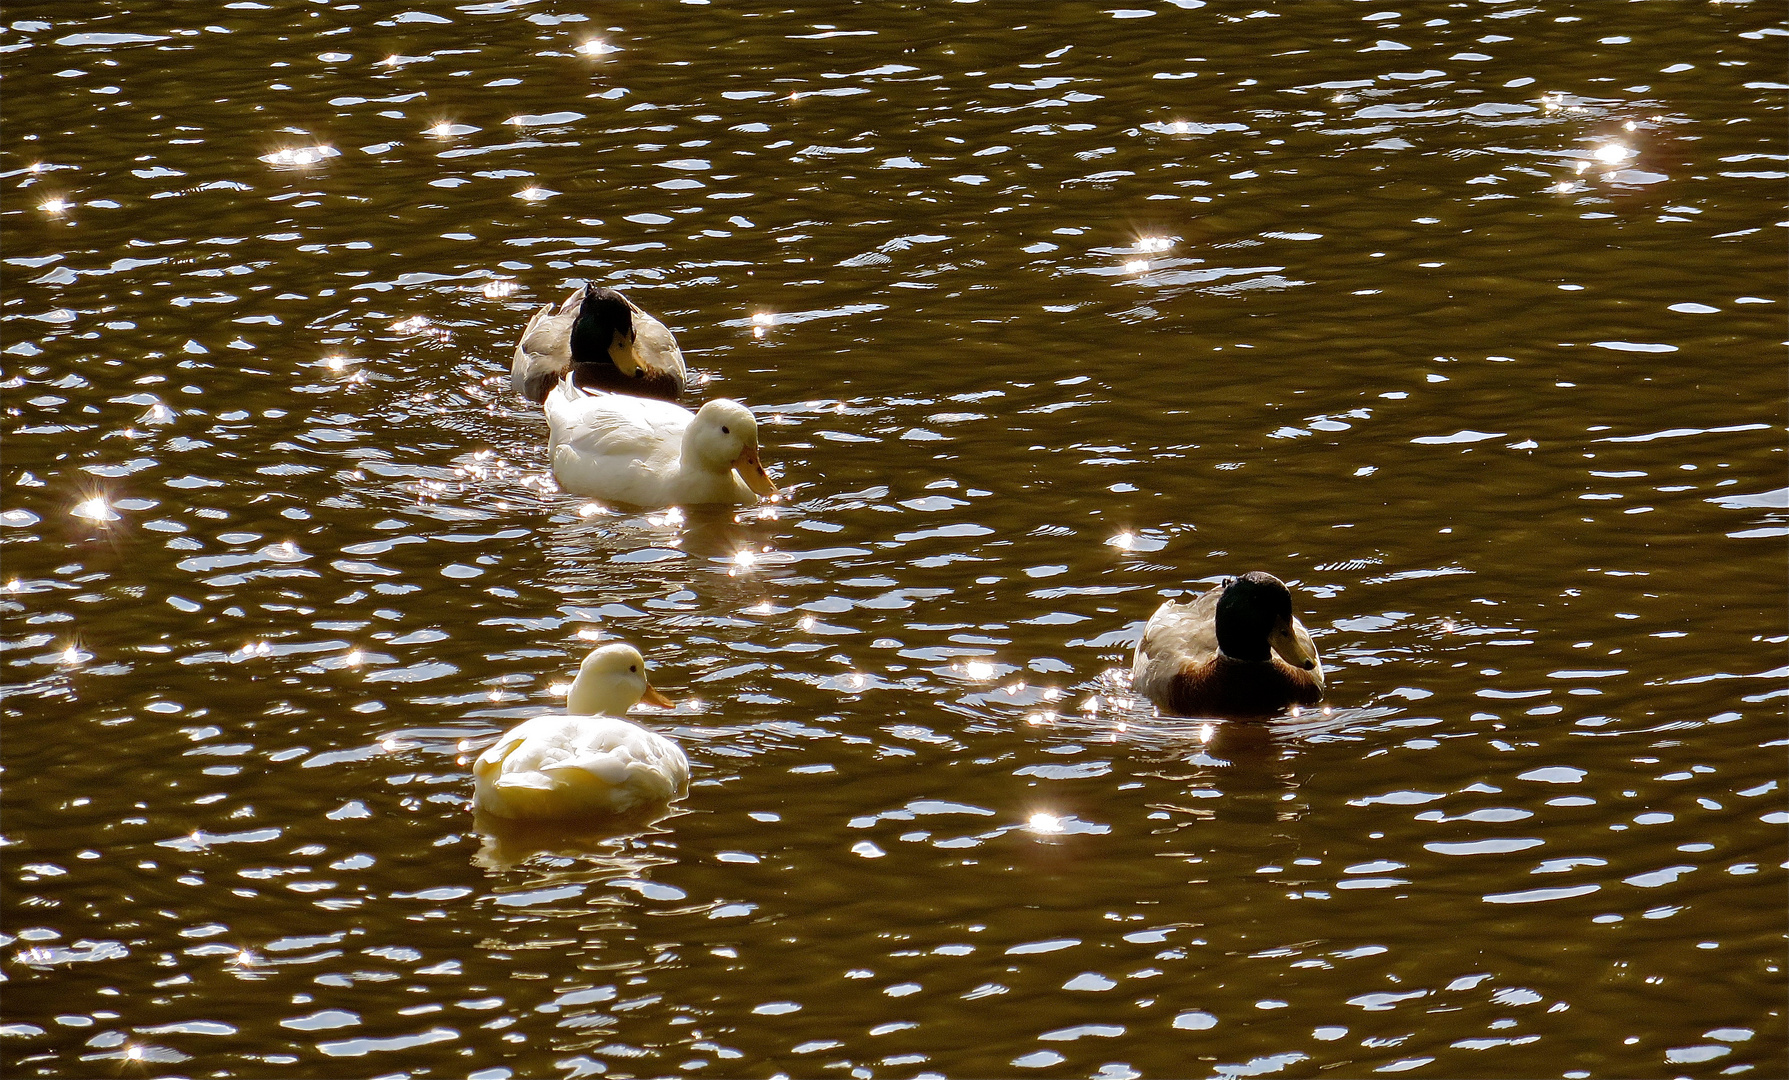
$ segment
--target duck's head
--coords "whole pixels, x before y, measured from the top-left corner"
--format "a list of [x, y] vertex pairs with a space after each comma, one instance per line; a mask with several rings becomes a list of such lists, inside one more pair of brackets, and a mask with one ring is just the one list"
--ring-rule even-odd
[[651, 687], [646, 676], [645, 660], [636, 648], [624, 643], [611, 643], [594, 649], [583, 661], [568, 694], [567, 712], [577, 715], [623, 715], [640, 700], [659, 707], [672, 708], [673, 703]]
[[1270, 650], [1295, 668], [1315, 673], [1318, 662], [1314, 649], [1295, 632], [1290, 592], [1281, 580], [1268, 573], [1255, 571], [1227, 580], [1217, 604], [1215, 622], [1219, 648], [1227, 656], [1239, 660], [1260, 662], [1269, 659]]
[[760, 460], [757, 425], [752, 413], [740, 403], [727, 399], [714, 399], [704, 404], [696, 414], [685, 435], [684, 454], [694, 456], [708, 466], [716, 469], [733, 468], [753, 492], [765, 497], [774, 497], [778, 492]]
[[681, 355], [670, 332], [615, 289], [586, 284], [568, 340], [574, 370], [611, 369], [634, 388], [613, 385], [599, 374], [589, 376], [598, 386], [675, 400], [684, 389], [686, 378]]

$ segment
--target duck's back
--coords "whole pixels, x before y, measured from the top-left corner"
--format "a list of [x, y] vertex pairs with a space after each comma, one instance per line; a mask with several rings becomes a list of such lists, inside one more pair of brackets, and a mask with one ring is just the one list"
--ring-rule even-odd
[[648, 506], [667, 498], [678, 470], [682, 440], [693, 414], [669, 402], [628, 395], [584, 392], [567, 381], [549, 395], [544, 406], [549, 425], [551, 465], [562, 487], [575, 493]]
[[1164, 602], [1151, 616], [1137, 645], [1132, 671], [1132, 687], [1162, 708], [1167, 708], [1174, 680], [1182, 671], [1207, 665], [1218, 655], [1215, 621], [1216, 602], [1222, 590], [1211, 590], [1189, 600]]
[[669, 802], [687, 791], [688, 759], [672, 741], [620, 718], [603, 716], [548, 715], [534, 718], [512, 730], [479, 757], [475, 767], [475, 804], [479, 810], [513, 819], [563, 817], [594, 813], [621, 813], [643, 805]]

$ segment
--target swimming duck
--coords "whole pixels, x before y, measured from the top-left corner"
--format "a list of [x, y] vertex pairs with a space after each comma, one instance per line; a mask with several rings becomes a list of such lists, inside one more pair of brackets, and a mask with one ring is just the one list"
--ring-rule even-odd
[[650, 686], [641, 654], [629, 644], [613, 643], [594, 649], [583, 661], [567, 699], [567, 715], [539, 715], [513, 728], [479, 756], [474, 766], [474, 811], [510, 820], [537, 820], [620, 814], [667, 803], [687, 793], [689, 766], [683, 751], [664, 737], [618, 717], [640, 700], [665, 708], [673, 704]]
[[1324, 680], [1321, 662], [1309, 633], [1292, 612], [1291, 593], [1278, 578], [1258, 570], [1230, 579], [1189, 601], [1166, 601], [1150, 618], [1135, 651], [1131, 685], [1165, 712], [1183, 716], [1268, 715], [1292, 705], [1310, 705], [1322, 700]]
[[746, 407], [729, 399], [710, 399], [695, 413], [672, 403], [626, 395], [584, 391], [568, 378], [546, 396], [545, 409], [550, 431], [549, 454], [555, 476], [562, 489], [579, 495], [647, 507], [709, 503], [755, 504], [759, 496], [772, 497], [778, 493], [760, 460], [756, 419]]
[[685, 387], [687, 373], [675, 338], [665, 326], [614, 289], [587, 285], [571, 293], [556, 310], [548, 303], [532, 316], [516, 346], [511, 375], [512, 389], [537, 404], [567, 372], [581, 385], [675, 401]]

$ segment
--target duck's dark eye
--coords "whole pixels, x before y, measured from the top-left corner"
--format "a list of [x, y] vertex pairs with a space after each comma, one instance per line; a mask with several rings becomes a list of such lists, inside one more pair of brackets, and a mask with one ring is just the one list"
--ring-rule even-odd
[[722, 429], [723, 434], [730, 434], [730, 428], [726, 426], [723, 426]]
[[1303, 666], [1305, 670], [1310, 670], [1314, 669], [1315, 663], [1314, 661], [1307, 660]]
[[634, 372], [634, 378], [642, 378], [644, 374], [644, 368], [636, 368]]
[[630, 665], [629, 671], [632, 672], [637, 673], [638, 670], [637, 665]]

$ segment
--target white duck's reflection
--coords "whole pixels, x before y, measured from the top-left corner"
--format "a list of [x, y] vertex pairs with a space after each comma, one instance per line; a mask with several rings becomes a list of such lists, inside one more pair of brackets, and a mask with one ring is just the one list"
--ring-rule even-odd
[[592, 821], [516, 821], [474, 810], [474, 827], [481, 835], [481, 844], [471, 863], [494, 874], [515, 870], [532, 860], [556, 880], [568, 874], [578, 880], [621, 878], [645, 879], [654, 867], [676, 861], [661, 852], [647, 848], [640, 838], [666, 831], [656, 824], [670, 815], [669, 807], [653, 806]]

